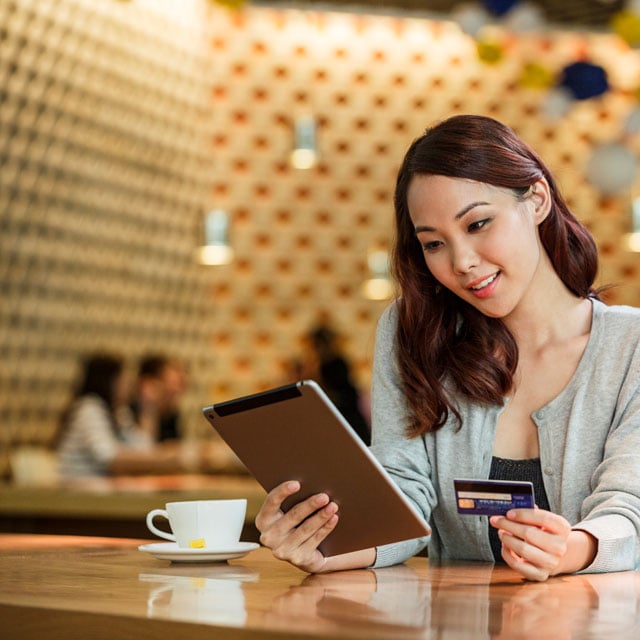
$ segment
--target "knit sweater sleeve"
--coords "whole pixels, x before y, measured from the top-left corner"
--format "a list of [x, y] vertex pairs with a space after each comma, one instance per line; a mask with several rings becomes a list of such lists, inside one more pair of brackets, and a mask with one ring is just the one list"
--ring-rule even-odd
[[[423, 438], [407, 438], [405, 431], [407, 423], [408, 410], [397, 369], [395, 347], [395, 331], [397, 320], [395, 306], [391, 305], [383, 314], [378, 325], [374, 358], [372, 389], [372, 451], [394, 480], [427, 522], [436, 499], [430, 476], [430, 467]], [[385, 545], [377, 548], [376, 568], [400, 563], [419, 552], [428, 543], [428, 537]]]
[[591, 573], [628, 570], [639, 566], [640, 554], [640, 310], [621, 306], [609, 307], [598, 301], [593, 301], [594, 312], [590, 338], [576, 372], [564, 390], [549, 403], [531, 415], [538, 429], [542, 467], [551, 510], [565, 517], [574, 529], [589, 532], [597, 540], [597, 551], [592, 563], [582, 571]]
[[[581, 506], [581, 519], [572, 528], [587, 531], [598, 540], [598, 549], [595, 559], [585, 572], [603, 572], [636, 569], [640, 567], [640, 349], [638, 342], [640, 315], [636, 315], [631, 326], [611, 321], [607, 324], [608, 334], [606, 340], [611, 349], [599, 354], [598, 365], [610, 371], [610, 392], [613, 397], [611, 423], [604, 444], [601, 462], [596, 467], [591, 479], [592, 490]], [[619, 347], [625, 343], [629, 345], [626, 350], [629, 355], [621, 357], [625, 350]], [[603, 403], [606, 394], [604, 390], [598, 394]]]

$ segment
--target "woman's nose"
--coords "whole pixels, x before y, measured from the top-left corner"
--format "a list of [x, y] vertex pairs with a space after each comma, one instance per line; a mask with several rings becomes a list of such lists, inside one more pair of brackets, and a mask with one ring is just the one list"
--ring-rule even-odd
[[452, 249], [451, 259], [453, 271], [458, 274], [466, 274], [474, 267], [478, 265], [478, 259], [477, 255], [470, 244], [465, 243], [457, 246]]

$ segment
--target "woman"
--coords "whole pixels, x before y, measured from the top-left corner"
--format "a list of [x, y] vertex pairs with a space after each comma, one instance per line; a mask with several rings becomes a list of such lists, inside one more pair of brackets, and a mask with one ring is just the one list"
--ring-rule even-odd
[[[640, 521], [640, 348], [640, 311], [626, 307], [606, 307], [593, 289], [598, 259], [592, 237], [570, 212], [545, 164], [512, 130], [491, 118], [459, 115], [436, 125], [410, 146], [399, 172], [395, 191], [396, 237], [393, 265], [402, 295], [379, 320], [372, 387], [372, 450], [433, 529], [432, 536], [324, 559], [316, 547], [339, 523], [336, 505], [325, 495], [313, 496], [283, 515], [280, 502], [300, 488], [297, 482], [284, 483], [270, 492], [256, 520], [264, 544], [280, 557], [311, 573], [402, 562], [428, 544], [430, 557], [504, 562], [527, 579], [542, 580], [561, 573], [628, 570], [638, 565]], [[517, 509], [488, 519], [458, 515], [455, 504], [453, 477], [532, 480], [536, 489], [537, 509]]]

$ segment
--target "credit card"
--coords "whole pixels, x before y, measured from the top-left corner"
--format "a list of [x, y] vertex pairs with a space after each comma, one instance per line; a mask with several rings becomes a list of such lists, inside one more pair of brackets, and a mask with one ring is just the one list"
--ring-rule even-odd
[[471, 515], [503, 515], [512, 508], [532, 508], [536, 505], [532, 482], [518, 481], [486, 480], [454, 479], [454, 485], [456, 496], [457, 509], [460, 514]]

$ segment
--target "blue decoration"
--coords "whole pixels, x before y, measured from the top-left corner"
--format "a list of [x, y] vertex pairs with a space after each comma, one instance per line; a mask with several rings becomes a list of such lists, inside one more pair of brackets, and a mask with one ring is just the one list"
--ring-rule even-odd
[[561, 73], [559, 84], [568, 90], [576, 100], [584, 100], [599, 96], [607, 92], [609, 88], [606, 71], [601, 67], [597, 65], [583, 61], [579, 61], [566, 66]]
[[487, 10], [497, 16], [502, 16], [509, 12], [514, 6], [518, 4], [519, 0], [482, 0]]

